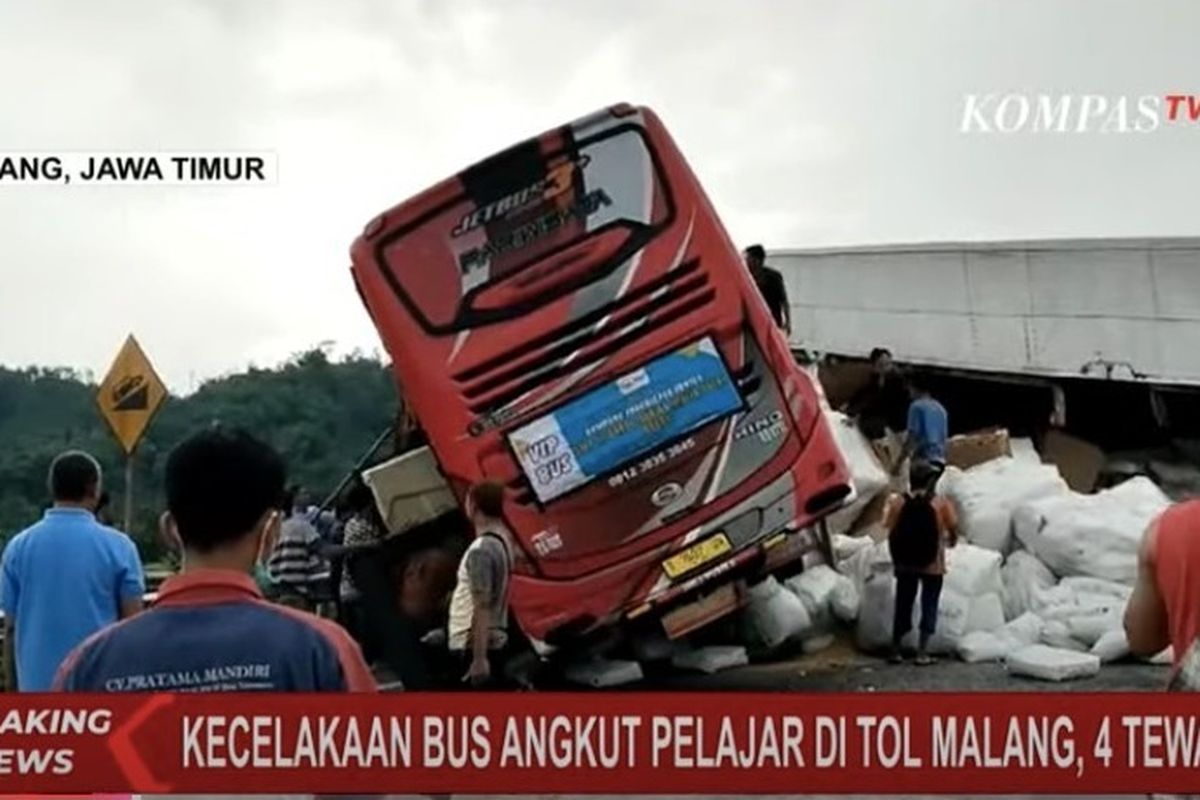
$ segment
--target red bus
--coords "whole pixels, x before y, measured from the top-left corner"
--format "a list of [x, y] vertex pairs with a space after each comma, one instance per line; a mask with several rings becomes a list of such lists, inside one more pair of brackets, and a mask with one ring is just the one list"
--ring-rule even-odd
[[[489, 477], [507, 485], [506, 516], [519, 546], [509, 600], [518, 624], [534, 643], [553, 644], [638, 617], [654, 619], [673, 608], [698, 606], [720, 586], [724, 597], [744, 572], [764, 569], [765, 552], [841, 505], [851, 491], [848, 472], [821, 412], [815, 386], [799, 365], [692, 171], [658, 118], [649, 110], [620, 104], [546, 133], [468, 168], [372, 220], [352, 246], [352, 269], [360, 294], [392, 359], [396, 378], [442, 469], [460, 499], [470, 483]], [[737, 604], [723, 601], [709, 619]]]

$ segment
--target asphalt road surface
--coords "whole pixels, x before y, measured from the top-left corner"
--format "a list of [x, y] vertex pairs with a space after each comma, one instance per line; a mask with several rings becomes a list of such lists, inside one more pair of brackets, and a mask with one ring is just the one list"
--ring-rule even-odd
[[1104, 665], [1094, 678], [1055, 683], [1009, 675], [1001, 664], [967, 664], [948, 656], [929, 666], [918, 666], [910, 662], [897, 665], [857, 652], [848, 640], [841, 640], [823, 652], [735, 668], [712, 675], [690, 674], [671, 671], [648, 675], [647, 680], [627, 688], [639, 690], [694, 690], [824, 692], [899, 691], [938, 692], [1068, 691], [1077, 692], [1120, 691], [1163, 691], [1168, 679], [1169, 667], [1133, 662]]

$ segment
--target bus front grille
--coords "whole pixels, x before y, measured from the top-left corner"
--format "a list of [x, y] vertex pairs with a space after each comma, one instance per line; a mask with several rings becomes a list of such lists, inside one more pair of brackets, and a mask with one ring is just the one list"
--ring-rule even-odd
[[696, 259], [580, 317], [453, 375], [471, 411], [479, 415], [491, 414], [536, 388], [607, 358], [654, 330], [702, 307], [713, 299], [715, 294]]

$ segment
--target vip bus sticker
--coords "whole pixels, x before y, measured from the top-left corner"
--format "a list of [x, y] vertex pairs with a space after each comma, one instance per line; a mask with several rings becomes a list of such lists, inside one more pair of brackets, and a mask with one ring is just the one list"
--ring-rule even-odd
[[569, 474], [572, 470], [572, 459], [570, 453], [564, 453], [556, 458], [537, 467], [535, 474], [539, 484], [544, 485], [551, 484]]
[[540, 463], [555, 455], [559, 451], [560, 440], [558, 434], [551, 434], [529, 444], [525, 452], [530, 460], [536, 463]]

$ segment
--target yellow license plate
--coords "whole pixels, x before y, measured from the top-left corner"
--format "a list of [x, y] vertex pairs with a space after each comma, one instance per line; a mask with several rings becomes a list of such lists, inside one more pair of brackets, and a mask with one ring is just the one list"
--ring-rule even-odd
[[663, 569], [668, 577], [674, 579], [728, 553], [732, 550], [732, 546], [727, 536], [722, 533], [697, 543], [667, 559], [663, 563]]

